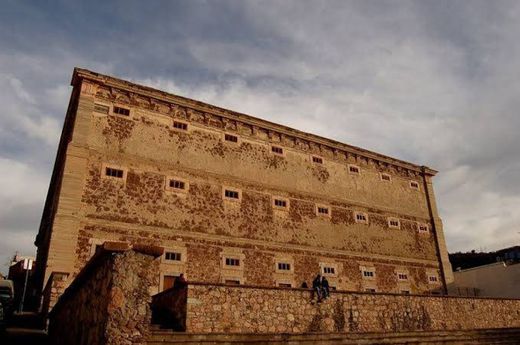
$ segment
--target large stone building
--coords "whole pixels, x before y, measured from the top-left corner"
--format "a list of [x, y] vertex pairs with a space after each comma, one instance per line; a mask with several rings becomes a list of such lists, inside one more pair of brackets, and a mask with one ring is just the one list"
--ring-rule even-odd
[[35, 242], [38, 247], [36, 281], [40, 288], [50, 292], [56, 278], [66, 286], [104, 241], [125, 241], [160, 245], [166, 248], [161, 265], [159, 291], [172, 285], [172, 278], [183, 271], [190, 281], [268, 286], [298, 286], [305, 281], [309, 284], [318, 272], [328, 276], [333, 287], [343, 290], [409, 293], [442, 293], [452, 278], [441, 222], [437, 210], [432, 184], [434, 170], [249, 116], [86, 70], [75, 69], [72, 80], [73, 88], [39, 232]]

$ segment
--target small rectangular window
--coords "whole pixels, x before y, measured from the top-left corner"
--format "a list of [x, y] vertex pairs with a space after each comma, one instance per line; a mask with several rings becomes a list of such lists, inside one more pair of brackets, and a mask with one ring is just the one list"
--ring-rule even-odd
[[123, 178], [124, 174], [124, 172], [123, 170], [114, 168], [106, 167], [105, 170], [105, 175], [108, 176], [118, 178]]
[[385, 173], [381, 173], [381, 180], [386, 181], [391, 181], [391, 175]]
[[276, 154], [283, 155], [283, 148], [276, 146], [272, 146], [271, 148], [272, 152]]
[[185, 182], [177, 180], [171, 179], [169, 182], [170, 189], [171, 188], [177, 189], [184, 190], [186, 186], [185, 183]]
[[237, 201], [240, 197], [239, 192], [237, 191], [235, 191], [227, 189], [225, 191], [225, 197], [231, 199], [237, 199]]
[[130, 114], [130, 110], [126, 108], [115, 106], [113, 108], [113, 113], [116, 114], [124, 116], [129, 116]]
[[389, 218], [388, 221], [388, 225], [390, 228], [399, 229], [400, 227], [400, 223], [399, 219], [393, 218]]
[[288, 263], [284, 263], [280, 262], [279, 264], [278, 262], [278, 270], [290, 271], [291, 269], [291, 265]]
[[360, 168], [357, 166], [353, 165], [349, 165], [348, 168], [350, 173], [355, 174], [360, 174]]
[[225, 258], [225, 265], [228, 266], [240, 266], [240, 260], [235, 258]]
[[408, 279], [408, 277], [406, 273], [398, 273], [398, 280], [403, 281], [409, 280]]
[[314, 163], [323, 164], [323, 159], [321, 157], [313, 156], [312, 155], [312, 160]]
[[279, 282], [278, 287], [285, 288], [292, 288], [292, 284], [288, 283], [280, 283]]
[[362, 277], [366, 279], [373, 279], [375, 276], [375, 271], [372, 269], [368, 269], [364, 268], [366, 269], [362, 269]]
[[334, 275], [335, 273], [335, 268], [333, 267], [323, 267], [323, 273], [325, 274], [329, 274]]
[[355, 215], [355, 221], [358, 223], [363, 223], [367, 224], [368, 222], [368, 217], [366, 213], [358, 212], [356, 212]]
[[438, 281], [438, 277], [434, 275], [430, 275], [428, 278], [429, 283], [437, 283]]
[[286, 200], [278, 199], [274, 199], [274, 204], [276, 207], [285, 208], [287, 207], [287, 202]]
[[109, 106], [108, 106], [101, 104], [95, 103], [94, 106], [94, 111], [100, 113], [105, 114], [109, 114]]
[[181, 261], [181, 253], [175, 252], [165, 252], [165, 260], [170, 261]]
[[177, 129], [179, 129], [185, 131], [188, 129], [188, 125], [186, 123], [177, 121], [174, 121], [173, 123], [173, 127]]
[[230, 134], [225, 134], [225, 140], [231, 142], [237, 143], [238, 141], [238, 137], [234, 135]]
[[330, 211], [328, 207], [320, 206], [318, 206], [317, 209], [318, 214], [325, 215], [329, 215], [329, 213]]
[[418, 190], [419, 188], [419, 183], [415, 181], [410, 181], [410, 188]]
[[418, 232], [423, 233], [427, 233], [429, 232], [429, 228], [427, 224], [419, 223], [418, 224]]

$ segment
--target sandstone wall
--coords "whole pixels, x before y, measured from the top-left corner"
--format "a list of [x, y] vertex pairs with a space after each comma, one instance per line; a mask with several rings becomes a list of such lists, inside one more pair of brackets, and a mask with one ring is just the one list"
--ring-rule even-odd
[[520, 300], [463, 298], [381, 294], [349, 293], [340, 293], [332, 292], [330, 298], [320, 304], [311, 302], [311, 292], [299, 289], [273, 289], [253, 287], [239, 287], [196, 284], [188, 287], [186, 323], [188, 333], [235, 332], [265, 333], [338, 332], [389, 332], [433, 330], [451, 330], [520, 327]]
[[149, 305], [151, 301], [150, 288], [158, 283], [158, 278], [155, 273], [158, 268], [157, 256], [162, 253], [162, 249], [150, 247], [141, 247], [129, 251], [125, 244], [106, 244], [105, 249], [94, 257], [77, 276], [58, 301], [50, 314], [49, 337], [53, 345], [84, 344], [94, 345], [109, 344], [145, 344], [148, 336], [151, 317], [151, 311]]
[[[327, 264], [336, 268], [329, 281], [340, 290], [361, 290], [426, 292], [442, 290], [450, 272], [440, 219], [437, 213], [431, 180], [436, 171], [241, 114], [90, 72], [81, 70], [75, 72], [73, 79], [74, 91], [68, 113], [70, 127], [63, 135], [55, 170], [60, 181], [55, 181], [39, 234], [38, 255], [46, 265], [39, 268], [38, 276], [48, 279], [53, 272], [67, 272], [72, 280], [103, 241], [112, 240], [159, 245], [182, 253], [183, 260], [176, 263], [163, 261], [157, 273], [159, 280], [157, 290], [163, 289], [163, 277], [186, 273], [189, 279], [216, 283], [232, 279], [241, 283], [269, 286], [307, 282]], [[240, 270], [226, 270], [222, 263], [223, 257], [231, 253], [242, 260]], [[188, 187], [183, 193], [168, 190], [166, 181], [170, 178], [183, 179]], [[223, 186], [241, 190], [240, 202], [223, 200]], [[114, 167], [124, 170], [123, 179], [105, 178], [104, 167]], [[290, 274], [277, 272], [276, 265], [280, 260], [293, 263]], [[362, 279], [361, 266], [376, 270], [375, 278], [369, 281]], [[285, 211], [273, 207], [274, 196], [284, 198], [289, 206]], [[367, 225], [355, 221], [355, 212], [365, 212], [368, 217]], [[129, 116], [114, 115], [114, 106], [129, 108]], [[317, 205], [329, 207], [330, 216], [318, 216], [316, 210]], [[399, 230], [388, 227], [389, 217], [401, 221]], [[405, 271], [409, 278], [404, 282], [397, 282], [397, 271]], [[236, 144], [223, 139], [226, 132], [238, 137]], [[173, 128], [174, 121], [183, 121], [187, 130]], [[283, 149], [283, 155], [274, 154], [270, 149], [274, 145]], [[359, 166], [360, 174], [350, 173], [349, 165]], [[419, 223], [430, 228], [427, 232], [418, 232]], [[427, 280], [432, 274], [438, 278], [433, 284]], [[314, 155], [322, 158], [322, 164], [313, 161]], [[389, 182], [381, 178], [382, 172], [390, 177]], [[411, 188], [410, 181], [418, 182], [417, 188]]]

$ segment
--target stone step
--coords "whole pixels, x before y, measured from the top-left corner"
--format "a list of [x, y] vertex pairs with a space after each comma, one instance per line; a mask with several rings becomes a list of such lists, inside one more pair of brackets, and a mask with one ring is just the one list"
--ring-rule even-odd
[[520, 329], [513, 329], [472, 330], [464, 331], [438, 331], [387, 333], [356, 333], [342, 334], [320, 333], [296, 334], [199, 334], [178, 333], [162, 330], [153, 332], [149, 340], [148, 345], [182, 344], [186, 345], [197, 344], [268, 344], [272, 345], [279, 344], [292, 344], [296, 345], [313, 344], [338, 344], [377, 345], [396, 345], [401, 344], [416, 345], [451, 344], [469, 345], [478, 344], [520, 344]]

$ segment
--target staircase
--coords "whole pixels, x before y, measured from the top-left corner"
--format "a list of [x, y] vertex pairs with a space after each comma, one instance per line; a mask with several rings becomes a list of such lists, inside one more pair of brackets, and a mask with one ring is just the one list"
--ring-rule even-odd
[[317, 333], [295, 334], [215, 334], [194, 334], [174, 332], [153, 327], [151, 336], [146, 344], [151, 345], [161, 345], [174, 344], [193, 345], [197, 344], [234, 345], [244, 344], [269, 345], [330, 345], [334, 344], [379, 345], [435, 345], [480, 345], [497, 344], [520, 345], [520, 328], [444, 331], [401, 332], [397, 333]]

